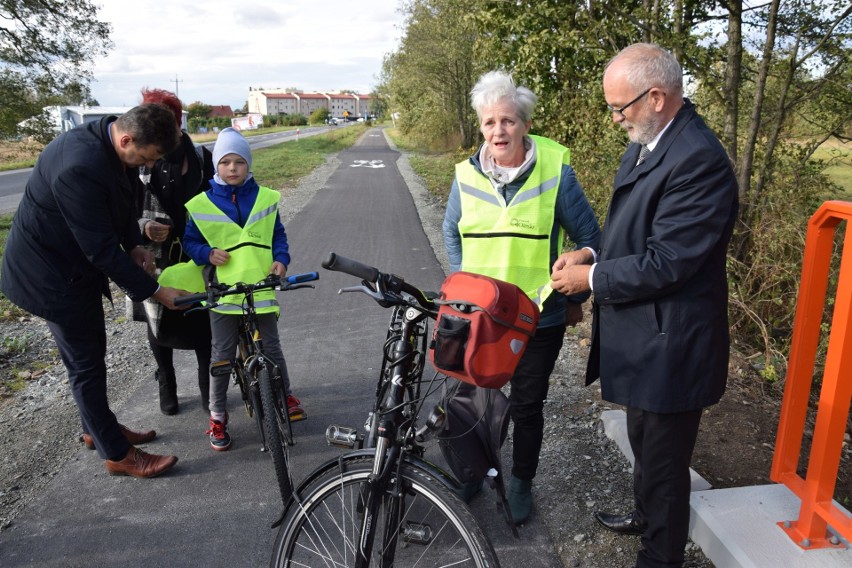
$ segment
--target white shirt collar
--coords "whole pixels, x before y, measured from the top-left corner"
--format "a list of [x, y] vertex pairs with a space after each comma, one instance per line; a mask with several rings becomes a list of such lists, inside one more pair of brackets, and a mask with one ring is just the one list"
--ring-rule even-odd
[[647, 144], [649, 151], [653, 151], [656, 146], [660, 140], [664, 133], [672, 123], [674, 118], [668, 122], [665, 126], [654, 138], [654, 139]]

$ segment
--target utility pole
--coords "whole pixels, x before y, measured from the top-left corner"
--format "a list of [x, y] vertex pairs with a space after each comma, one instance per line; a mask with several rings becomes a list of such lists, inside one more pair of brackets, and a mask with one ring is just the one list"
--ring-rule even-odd
[[175, 95], [178, 99], [179, 98], [178, 89], [178, 83], [183, 82], [183, 80], [179, 80], [178, 77], [177, 73], [173, 82], [175, 83]]

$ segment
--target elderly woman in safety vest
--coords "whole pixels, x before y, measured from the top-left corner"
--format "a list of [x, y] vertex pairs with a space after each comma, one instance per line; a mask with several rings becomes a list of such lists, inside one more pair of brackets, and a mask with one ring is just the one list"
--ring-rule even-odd
[[[485, 275], [513, 283], [524, 291], [541, 308], [541, 318], [534, 337], [530, 341], [511, 381], [511, 417], [513, 421], [513, 463], [508, 498], [513, 521], [519, 525], [529, 517], [532, 507], [532, 481], [536, 474], [543, 434], [543, 404], [548, 392], [549, 378], [562, 345], [566, 327], [582, 320], [582, 303], [589, 295], [567, 296], [553, 292], [550, 286], [551, 267], [563, 249], [566, 235], [580, 248], [598, 249], [600, 237], [599, 225], [571, 166], [569, 149], [549, 139], [529, 134], [532, 114], [538, 97], [528, 89], [516, 86], [511, 76], [501, 71], [493, 71], [483, 75], [471, 91], [471, 104], [476, 111], [485, 141], [474, 155], [457, 165], [443, 224], [443, 235], [452, 271], [461, 270]], [[462, 496], [468, 500], [478, 493], [481, 484], [463, 487]]]

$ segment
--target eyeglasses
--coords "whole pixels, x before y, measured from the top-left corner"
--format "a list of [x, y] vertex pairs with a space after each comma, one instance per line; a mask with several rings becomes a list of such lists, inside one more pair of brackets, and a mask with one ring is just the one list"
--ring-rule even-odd
[[616, 113], [624, 117], [624, 111], [632, 105], [638, 101], [650, 92], [654, 88], [652, 87], [647, 89], [640, 94], [632, 100], [623, 106], [619, 108], [615, 108], [608, 104], [607, 105], [608, 110], [612, 113]]

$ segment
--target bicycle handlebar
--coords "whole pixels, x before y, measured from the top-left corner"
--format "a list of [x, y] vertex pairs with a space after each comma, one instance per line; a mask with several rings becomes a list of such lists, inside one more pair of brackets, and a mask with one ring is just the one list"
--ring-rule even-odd
[[175, 306], [180, 306], [203, 302], [213, 303], [220, 298], [227, 295], [244, 294], [252, 291], [268, 289], [277, 289], [283, 291], [301, 288], [304, 283], [319, 280], [319, 272], [310, 272], [287, 276], [283, 278], [271, 274], [259, 282], [252, 284], [247, 283], [225, 284], [210, 284], [210, 289], [206, 292], [182, 296], [174, 300]]
[[[418, 305], [428, 311], [436, 311], [437, 307], [427, 293], [404, 281], [402, 277], [389, 273], [384, 273], [375, 268], [362, 263], [331, 252], [321, 265], [328, 270], [343, 272], [359, 278], [366, 283], [370, 283], [369, 292], [366, 286], [359, 289], [371, 296], [383, 307], [388, 307], [392, 305], [411, 304], [399, 296], [403, 292], [414, 298]], [[348, 289], [344, 291], [354, 291]]]
[[339, 271], [349, 274], [366, 281], [371, 282], [377, 281], [380, 273], [377, 269], [359, 262], [336, 254], [337, 253], [331, 252], [326, 259], [322, 261], [321, 265], [328, 270]]

